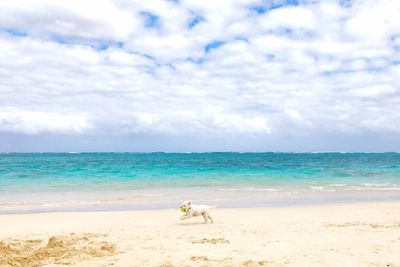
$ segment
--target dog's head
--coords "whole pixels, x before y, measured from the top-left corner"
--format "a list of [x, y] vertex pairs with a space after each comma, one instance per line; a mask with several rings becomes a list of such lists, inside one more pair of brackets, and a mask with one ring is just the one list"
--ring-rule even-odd
[[191, 208], [192, 202], [191, 200], [187, 200], [189, 201], [184, 201], [181, 205], [180, 210], [181, 208], [181, 211], [185, 212], [189, 210]]

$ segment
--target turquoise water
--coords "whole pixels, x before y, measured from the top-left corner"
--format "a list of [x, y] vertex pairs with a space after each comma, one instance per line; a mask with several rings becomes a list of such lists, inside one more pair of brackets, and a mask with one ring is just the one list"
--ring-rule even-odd
[[396, 153], [175, 153], [84, 153], [80, 154], [68, 153], [32, 153], [28, 154], [0, 154], [0, 212], [46, 210], [115, 209], [173, 207], [186, 198], [222, 206], [261, 205], [285, 203], [363, 200], [375, 200], [396, 201], [400, 199], [400, 154]]

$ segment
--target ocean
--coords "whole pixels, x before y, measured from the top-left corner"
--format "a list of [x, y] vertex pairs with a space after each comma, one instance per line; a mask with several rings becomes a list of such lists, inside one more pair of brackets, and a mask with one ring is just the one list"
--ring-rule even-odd
[[1, 153], [0, 158], [0, 213], [38, 212], [55, 211], [81, 211], [178, 208], [183, 200], [191, 199], [195, 202], [215, 205], [219, 207], [237, 207], [311, 205], [334, 203], [373, 201], [400, 201], [400, 153], [394, 153], [25, 153]]

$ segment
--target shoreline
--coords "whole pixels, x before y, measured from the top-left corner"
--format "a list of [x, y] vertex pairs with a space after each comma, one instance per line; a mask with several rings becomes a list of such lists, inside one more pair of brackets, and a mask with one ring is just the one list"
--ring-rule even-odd
[[[260, 208], [301, 207], [342, 204], [369, 203], [400, 203], [400, 195], [398, 191], [339, 191], [337, 192], [304, 192], [296, 194], [285, 192], [279, 192], [252, 194], [239, 193], [239, 194], [205, 198], [204, 195], [196, 194], [181, 196], [167, 197], [173, 194], [166, 194], [162, 197], [152, 198], [135, 199], [120, 197], [117, 194], [110, 198], [106, 198], [107, 194], [98, 191], [98, 199], [91, 199], [85, 200], [79, 199], [73, 199], [69, 194], [70, 200], [61, 199], [57, 200], [49, 198], [44, 201], [30, 201], [24, 200], [6, 201], [0, 199], [0, 215], [5, 214], [18, 214], [41, 213], [64, 212], [117, 211], [156, 210], [174, 209], [180, 205], [182, 201], [190, 199], [198, 203], [216, 206], [220, 208], [243, 208], [256, 207]], [[54, 193], [55, 196], [59, 196], [59, 193]], [[78, 192], [83, 196], [83, 192]]]
[[[288, 209], [322, 207], [328, 207], [341, 205], [345, 206], [348, 205], [358, 205], [381, 204], [400, 204], [400, 201], [386, 200], [377, 201], [373, 200], [369, 201], [355, 201], [357, 200], [349, 202], [334, 202], [312, 203], [302, 203], [282, 205], [271, 205], [237, 206], [230, 206], [226, 207], [216, 206], [217, 209], [222, 210], [237, 210], [258, 209]], [[135, 212], [144, 212], [171, 211], [175, 211], [179, 210], [178, 208], [166, 207], [142, 207], [144, 208], [108, 209], [91, 209], [49, 210], [38, 210], [20, 211], [0, 212], [0, 216], [15, 215], [45, 214], [60, 214], [67, 213], [65, 214], [82, 213], [92, 213]]]
[[[382, 206], [397, 206], [400, 210], [400, 201], [394, 201], [376, 202], [373, 201], [369, 202], [363, 202], [329, 203], [322, 203], [314, 205], [306, 205], [284, 206], [264, 206], [242, 207], [218, 207], [212, 208], [213, 212], [218, 211], [250, 211], [254, 210], [263, 211], [272, 211], [297, 210], [308, 210], [324, 208], [344, 208], [348, 207], [355, 208], [353, 207]], [[178, 207], [176, 208], [164, 208], [144, 209], [122, 210], [93, 210], [71, 211], [53, 211], [45, 212], [23, 213], [0, 214], [0, 218], [16, 216], [28, 216], [45, 215], [49, 216], [58, 215], [74, 215], [85, 214], [89, 215], [94, 214], [119, 214], [138, 213], [142, 214], [147, 213], [175, 213], [177, 214], [177, 222], [179, 222], [179, 215], [183, 214]], [[198, 224], [202, 224], [202, 217], [193, 218]], [[400, 213], [398, 217], [400, 224]]]
[[[34, 255], [28, 249], [46, 250], [47, 255], [54, 256], [32, 258], [33, 263], [44, 264], [69, 264], [75, 266], [204, 266], [387, 266], [400, 266], [400, 234], [400, 203], [372, 203], [335, 204], [315, 206], [252, 208], [228, 208], [211, 210], [215, 224], [204, 225], [201, 218], [195, 218], [185, 221], [178, 220], [182, 214], [178, 209], [94, 212], [64, 212], [0, 215], [0, 249], [11, 243], [15, 251], [4, 254], [7, 260], [23, 260], [17, 255]], [[50, 247], [50, 239], [60, 241], [60, 247]], [[72, 257], [57, 258], [58, 252], [68, 253]], [[77, 247], [90, 248], [88, 253], [76, 249]]]

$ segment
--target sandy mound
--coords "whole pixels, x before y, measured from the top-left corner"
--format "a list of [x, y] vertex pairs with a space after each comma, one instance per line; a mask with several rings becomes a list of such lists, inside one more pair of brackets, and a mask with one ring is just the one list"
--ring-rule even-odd
[[0, 241], [0, 266], [38, 266], [44, 264], [54, 263], [59, 264], [69, 264], [84, 260], [90, 259], [94, 257], [101, 257], [113, 255], [115, 252], [115, 247], [114, 245], [101, 240], [100, 236], [89, 234], [79, 235], [71, 234], [67, 236], [53, 236], [47, 240], [15, 240], [8, 242]]

